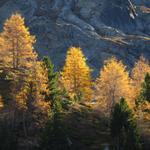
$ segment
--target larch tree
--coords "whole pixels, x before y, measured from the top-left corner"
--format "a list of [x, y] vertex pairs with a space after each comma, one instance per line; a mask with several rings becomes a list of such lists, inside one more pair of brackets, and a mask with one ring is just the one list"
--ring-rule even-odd
[[7, 67], [11, 60], [6, 51], [6, 50], [8, 47], [7, 48], [8, 45], [6, 41], [5, 42], [4, 37], [3, 39], [0, 33], [0, 70], [5, 69], [3, 68]]
[[141, 86], [144, 81], [145, 75], [148, 73], [150, 73], [150, 66], [148, 60], [146, 60], [142, 55], [137, 62], [135, 64], [133, 70], [132, 68], [131, 77], [133, 80], [134, 92], [134, 96], [135, 100], [140, 94], [141, 88]]
[[1, 60], [3, 68], [3, 71], [7, 69], [7, 76], [10, 76], [11, 80], [13, 81], [12, 92], [11, 92], [14, 96], [14, 100], [16, 96], [22, 88], [27, 78], [28, 80], [30, 76], [35, 73], [35, 66], [38, 66], [37, 53], [34, 51], [35, 37], [30, 34], [28, 27], [26, 27], [24, 19], [20, 14], [16, 13], [6, 20], [4, 24], [3, 30], [0, 37], [0, 55], [4, 55], [3, 60]]
[[26, 79], [29, 75], [33, 66], [33, 62], [37, 62], [37, 56], [34, 50], [33, 46], [35, 42], [35, 37], [31, 35], [30, 34], [29, 29], [25, 26], [25, 22], [23, 17], [20, 14], [16, 13], [6, 20], [4, 24], [2, 33], [0, 35], [0, 55], [4, 58], [0, 59], [0, 68], [3, 75], [3, 83], [10, 81], [9, 87], [12, 91], [9, 91], [7, 95], [11, 95], [8, 97], [11, 98], [8, 103], [9, 109], [13, 112], [12, 119], [14, 121], [16, 117], [15, 116], [18, 111], [18, 106], [17, 108], [18, 100], [17, 102], [18, 93], [20, 93], [26, 81], [25, 82]]
[[[33, 66], [31, 70], [30, 69], [30, 74], [28, 75], [24, 81], [24, 83], [20, 91], [20, 93], [19, 91], [16, 98], [18, 105], [26, 109], [29, 109], [34, 110], [33, 107], [39, 108], [42, 109], [42, 107], [40, 108], [39, 106], [48, 107], [48, 102], [46, 102], [45, 96], [44, 92], [45, 93], [49, 92], [47, 90], [48, 85], [47, 84], [48, 80], [47, 75], [47, 71], [43, 69], [43, 62], [39, 61], [35, 61], [37, 62], [33, 62]], [[44, 110], [47, 111], [47, 109]]]
[[35, 123], [40, 128], [42, 128], [45, 124], [46, 123], [50, 113], [50, 106], [49, 102], [45, 99], [45, 93], [47, 93], [47, 86], [48, 88], [47, 82], [48, 80], [47, 75], [47, 71], [43, 69], [43, 62], [39, 61], [37, 61], [33, 63], [33, 66], [31, 70], [30, 68], [30, 74], [27, 76], [26, 77], [20, 89], [16, 95], [15, 93], [15, 100], [17, 107], [17, 108], [22, 114], [22, 118], [24, 133], [27, 138], [28, 132], [27, 131], [28, 125], [33, 126], [34, 128]]
[[3, 100], [0, 94], [0, 108], [1, 110], [4, 106]]
[[5, 48], [5, 53], [8, 58], [4, 60], [9, 60], [7, 63], [9, 68], [16, 69], [21, 69], [30, 67], [30, 62], [36, 59], [37, 56], [35, 52], [34, 51], [33, 46], [35, 42], [35, 37], [31, 35], [30, 34], [29, 30], [25, 25], [25, 23], [24, 19], [20, 14], [16, 13], [17, 14], [13, 14], [9, 19], [8, 18], [4, 24], [3, 31], [1, 35], [2, 39], [7, 43], [7, 46]]
[[101, 102], [102, 100], [106, 105], [105, 107], [110, 110], [115, 104], [117, 102], [118, 102], [121, 97], [124, 97], [128, 99], [129, 101], [131, 98], [132, 90], [131, 81], [129, 77], [129, 73], [126, 70], [126, 66], [120, 61], [113, 57], [112, 58], [107, 60], [105, 63], [104, 67], [100, 70], [100, 76], [97, 78], [95, 88], [96, 86], [96, 93], [95, 95], [97, 100]]
[[42, 66], [44, 62], [37, 60], [37, 53], [34, 51], [35, 37], [30, 34], [28, 27], [26, 28], [24, 18], [20, 14], [16, 13], [11, 16], [4, 24], [3, 31], [0, 36], [0, 53], [1, 57], [4, 53], [4, 57], [3, 61], [0, 57], [0, 64], [2, 72], [5, 72], [4, 80], [7, 80], [8, 76], [11, 81], [11, 89], [10, 93], [11, 97], [9, 105], [9, 109], [13, 112], [12, 123], [16, 119], [15, 115], [20, 114], [21, 117], [17, 118], [19, 123], [19, 121], [23, 122], [23, 125], [25, 136], [27, 136], [27, 129], [26, 122], [29, 122], [27, 124], [35, 124], [44, 125], [45, 118], [47, 117], [50, 110], [49, 105], [46, 101], [43, 93], [47, 93], [47, 71]]
[[61, 81], [64, 87], [69, 94], [71, 98], [79, 99], [90, 100], [92, 96], [92, 91], [91, 86], [92, 88], [91, 74], [91, 70], [87, 64], [86, 61], [86, 59], [81, 49], [82, 48], [71, 47], [68, 51], [67, 53], [66, 62], [64, 66], [63, 70], [61, 74]]
[[4, 52], [0, 54], [2, 55], [3, 53], [5, 54], [2, 63], [4, 63], [0, 66], [3, 66], [3, 64], [8, 64], [2, 68], [4, 73], [6, 70], [6, 75], [10, 77], [13, 82], [12, 83], [12, 92], [11, 90], [12, 95], [12, 99], [17, 99], [16, 97], [21, 91], [21, 90], [26, 82], [26, 78], [27, 80], [31, 74], [35, 72], [35, 67], [38, 63], [37, 58], [37, 53], [34, 51], [35, 37], [30, 34], [28, 27], [26, 27], [24, 19], [20, 14], [16, 13], [6, 20], [3, 27], [3, 30], [0, 37], [0, 52]]

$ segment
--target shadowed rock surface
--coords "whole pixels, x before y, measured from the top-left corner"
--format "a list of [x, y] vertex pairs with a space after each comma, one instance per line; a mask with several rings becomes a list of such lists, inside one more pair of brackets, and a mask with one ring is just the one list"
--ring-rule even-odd
[[83, 50], [87, 58], [90, 65], [94, 70], [94, 75], [97, 74], [99, 69], [102, 65], [105, 59], [114, 55], [119, 58], [124, 60], [125, 63], [130, 67], [131, 67], [137, 58], [142, 54], [150, 59], [150, 0], [81, 0], [15, 0], [1, 0], [0, 5], [0, 22], [1, 28], [5, 19], [11, 14], [16, 11], [20, 12], [25, 16], [27, 25], [28, 25], [32, 33], [36, 35], [37, 41], [36, 48], [40, 55], [41, 56], [45, 55], [49, 55], [54, 62], [58, 70], [62, 67], [64, 62], [67, 49], [71, 46], [80, 46]]

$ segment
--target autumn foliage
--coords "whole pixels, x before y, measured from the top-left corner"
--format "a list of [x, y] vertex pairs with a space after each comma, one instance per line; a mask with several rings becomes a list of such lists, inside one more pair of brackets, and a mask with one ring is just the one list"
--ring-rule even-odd
[[132, 91], [131, 80], [129, 76], [129, 74], [126, 69], [126, 66], [120, 61], [113, 57], [114, 58], [109, 59], [106, 61], [104, 66], [100, 72], [100, 76], [97, 78], [96, 83], [96, 99], [101, 102], [102, 101], [103, 101], [105, 106], [106, 104], [108, 108], [109, 109], [116, 104], [115, 103], [119, 101], [121, 97], [125, 97], [126, 99], [131, 100], [132, 95]]
[[37, 56], [35, 52], [33, 50], [33, 46], [35, 42], [35, 37], [31, 35], [30, 36], [29, 30], [25, 25], [24, 18], [19, 14], [13, 14], [4, 24], [3, 31], [1, 34], [2, 39], [5, 41], [5, 52], [7, 59], [3, 59], [7, 62], [4, 63], [7, 64], [8, 67], [16, 69], [20, 69], [30, 67], [31, 63], [29, 63], [35, 60]]
[[[92, 69], [88, 66], [87, 59], [80, 47], [70, 47], [67, 52], [64, 66], [61, 71], [56, 71], [49, 57], [44, 57], [43, 61], [39, 58], [34, 46], [36, 42], [35, 36], [31, 35], [29, 29], [26, 25], [23, 17], [19, 13], [15, 13], [5, 21], [2, 32], [0, 34], [0, 125], [6, 129], [6, 138], [4, 142], [4, 147], [8, 144], [8, 149], [12, 148], [11, 144], [23, 139], [24, 140], [34, 139], [38, 145], [35, 149], [38, 147], [41, 139], [39, 138], [45, 127], [45, 136], [43, 139], [44, 147], [49, 149], [49, 144], [57, 149], [57, 147], [53, 144], [56, 143], [59, 148], [61, 142], [65, 141], [63, 144], [68, 148], [68, 142], [71, 146], [72, 142], [66, 131], [66, 127], [62, 118], [62, 114], [67, 118], [70, 114], [70, 110], [78, 109], [82, 104], [83, 111], [86, 107], [87, 112], [93, 113], [99, 117], [102, 113], [100, 123], [107, 121], [108, 127], [106, 132], [110, 132], [109, 128], [111, 117], [110, 113], [114, 112], [114, 116], [113, 129], [115, 129], [117, 140], [121, 136], [129, 136], [127, 137], [122, 137], [126, 145], [127, 140], [131, 141], [130, 146], [132, 147], [133, 143], [139, 145], [139, 137], [136, 131], [138, 127], [131, 111], [136, 114], [136, 119], [139, 120], [139, 109], [141, 114], [146, 114], [145, 121], [150, 120], [150, 69], [149, 62], [142, 55], [140, 58], [135, 64], [132, 70], [128, 70], [125, 64], [120, 60], [114, 57], [112, 57], [105, 61], [103, 67], [99, 70], [99, 75], [95, 80], [92, 76]], [[92, 123], [97, 126], [101, 126], [101, 124], [97, 124], [97, 118], [92, 122], [92, 116], [88, 123]], [[130, 133], [135, 138], [133, 142], [129, 137]], [[14, 139], [9, 144], [8, 140], [10, 137]], [[122, 125], [119, 131], [116, 127], [120, 126], [120, 121]], [[84, 115], [80, 114], [79, 121]], [[123, 129], [129, 133], [124, 134]], [[1, 133], [0, 139], [4, 139]], [[122, 116], [126, 115], [124, 121]], [[4, 130], [0, 127], [0, 132]]]
[[91, 100], [92, 94], [92, 89], [91, 70], [88, 65], [87, 65], [85, 56], [83, 54], [81, 49], [80, 48], [72, 47], [68, 50], [66, 60], [63, 70], [61, 74], [62, 78], [62, 80], [61, 80], [63, 85], [68, 92], [70, 96], [70, 97], [74, 98], [78, 98], [77, 99], [82, 97], [85, 100]]
[[[30, 34], [29, 29], [25, 25], [24, 18], [20, 14], [16, 13], [11, 16], [4, 24], [3, 30], [0, 36], [0, 64], [1, 82], [5, 83], [9, 83], [8, 86], [10, 90], [4, 89], [9, 94], [9, 99], [5, 97], [2, 97], [6, 108], [10, 110], [11, 114], [10, 120], [12, 120], [12, 124], [16, 120], [16, 124], [12, 125], [15, 126], [22, 122], [22, 126], [25, 136], [28, 136], [29, 130], [28, 132], [29, 126], [33, 128], [33, 124], [37, 123], [39, 127], [43, 125], [44, 118], [48, 117], [48, 112], [50, 109], [49, 104], [45, 100], [44, 94], [41, 93], [47, 93], [47, 83], [46, 85], [48, 79], [46, 70], [44, 70], [42, 61], [38, 60], [37, 55], [34, 49], [35, 37]], [[40, 122], [37, 122], [40, 116]]]
[[133, 81], [134, 91], [135, 95], [135, 99], [139, 96], [141, 88], [141, 86], [144, 81], [145, 75], [148, 73], [150, 73], [150, 68], [148, 60], [146, 60], [142, 55], [137, 62], [135, 64], [133, 68], [131, 73], [131, 77]]

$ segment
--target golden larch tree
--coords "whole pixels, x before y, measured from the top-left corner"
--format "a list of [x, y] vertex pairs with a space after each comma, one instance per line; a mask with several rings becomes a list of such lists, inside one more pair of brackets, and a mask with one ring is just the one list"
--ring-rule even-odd
[[45, 124], [48, 118], [50, 110], [50, 105], [45, 99], [45, 94], [47, 91], [47, 79], [48, 81], [47, 75], [47, 71], [42, 67], [42, 63], [41, 61], [37, 61], [32, 64], [34, 64], [32, 68], [31, 70], [30, 68], [30, 73], [26, 78], [20, 90], [16, 96], [15, 98], [17, 106], [17, 109], [21, 110], [22, 114], [23, 123], [24, 129], [24, 133], [27, 137], [28, 133], [27, 131], [28, 125], [24, 122], [27, 122], [34, 125], [35, 121], [39, 127], [43, 127]]
[[0, 94], [0, 111], [4, 106], [3, 100]]
[[9, 63], [8, 67], [15, 69], [20, 69], [25, 68], [30, 66], [30, 62], [37, 58], [35, 51], [34, 53], [33, 48], [33, 46], [35, 42], [35, 37], [31, 35], [30, 34], [29, 29], [25, 26], [25, 22], [23, 17], [20, 14], [16, 13], [17, 14], [13, 14], [9, 19], [8, 18], [4, 24], [3, 31], [1, 35], [1, 36], [7, 45], [7, 47], [5, 47], [5, 54], [7, 54], [7, 61], [9, 58]]
[[[46, 90], [47, 77], [46, 72], [42, 67], [42, 62], [38, 61], [36, 51], [34, 51], [35, 37], [30, 34], [28, 27], [26, 27], [24, 19], [20, 14], [16, 13], [17, 14], [13, 14], [9, 19], [8, 18], [4, 24], [3, 31], [1, 34], [0, 39], [0, 53], [4, 55], [5, 61], [6, 59], [5, 57], [9, 57], [7, 58], [9, 61], [7, 62], [8, 66], [8, 71], [16, 70], [18, 71], [13, 71], [13, 76], [11, 76], [12, 82], [13, 80], [13, 85], [12, 92], [16, 101], [18, 100], [20, 96], [18, 95], [23, 95], [20, 93], [25, 93], [25, 88], [28, 84], [32, 82], [36, 88], [35, 90], [34, 88], [34, 99], [35, 101], [39, 100], [44, 99], [41, 93], [42, 91], [45, 92]], [[23, 96], [21, 100], [25, 100], [25, 96], [23, 99]], [[3, 62], [3, 60], [0, 61]]]
[[72, 47], [68, 50], [66, 60], [66, 62], [64, 66], [63, 70], [61, 74], [61, 81], [63, 85], [69, 94], [71, 98], [79, 98], [80, 96], [85, 100], [90, 100], [92, 96], [92, 91], [91, 86], [92, 88], [91, 74], [91, 70], [87, 64], [86, 61], [86, 59], [81, 49], [82, 48]]
[[148, 60], [146, 60], [142, 55], [137, 62], [135, 64], [131, 72], [131, 77], [133, 81], [134, 91], [134, 97], [135, 99], [139, 96], [141, 88], [142, 83], [144, 82], [145, 76], [147, 73], [150, 73], [150, 66]]
[[[37, 54], [34, 50], [35, 37], [30, 34], [29, 29], [25, 26], [25, 22], [23, 17], [19, 14], [13, 14], [4, 24], [3, 31], [0, 35], [0, 56], [3, 56], [3, 58], [0, 58], [0, 73], [2, 72], [4, 82], [7, 79], [11, 81], [10, 87], [11, 91], [9, 93], [11, 98], [8, 104], [8, 108], [13, 112], [11, 117], [13, 121], [10, 122], [14, 123], [15, 118], [19, 119], [15, 123], [23, 122], [23, 126], [25, 137], [28, 134], [27, 129], [29, 124], [35, 124], [44, 125], [42, 122], [48, 121], [47, 120], [50, 109], [50, 104], [47, 103], [45, 99], [45, 94], [47, 91], [47, 83], [48, 81], [47, 70], [45, 70], [43, 66], [43, 62], [38, 60]], [[15, 117], [19, 115], [20, 117]]]
[[17, 95], [27, 81], [26, 81], [33, 72], [33, 68], [35, 68], [35, 63], [37, 63], [37, 53], [34, 51], [35, 37], [30, 34], [28, 27], [26, 27], [24, 19], [20, 14], [16, 13], [6, 20], [3, 27], [3, 30], [0, 36], [0, 55], [4, 58], [0, 60], [1, 64], [1, 68], [4, 73], [5, 71], [6, 76], [9, 76], [13, 82], [12, 83], [12, 92], [11, 90], [12, 95], [12, 99], [15, 101]]
[[0, 33], [0, 69], [7, 68], [7, 67], [9, 64], [11, 60], [10, 57], [9, 57], [7, 52], [5, 51], [9, 48], [8, 47], [7, 41], [4, 40], [4, 37], [3, 39]]
[[[48, 80], [47, 76], [47, 72], [48, 71], [44, 70], [43, 63], [42, 61], [35, 61], [37, 62], [33, 62], [33, 66], [32, 67], [29, 71], [28, 73], [29, 73], [24, 80], [24, 82], [21, 89], [18, 93], [16, 97], [16, 100], [19, 105], [19, 107], [21, 107], [25, 109], [27, 109], [29, 103], [33, 105], [33, 104], [37, 106], [43, 104], [44, 107], [44, 101], [46, 106], [47, 105], [44, 94], [47, 93], [47, 89], [48, 85], [47, 84]], [[41, 107], [40, 109], [42, 109]]]
[[97, 100], [99, 101], [105, 105], [107, 109], [111, 109], [114, 105], [117, 101], [118, 102], [121, 97], [124, 97], [129, 100], [130, 99], [131, 99], [132, 90], [131, 81], [129, 77], [129, 73], [126, 70], [126, 66], [120, 61], [113, 57], [112, 58], [107, 60], [105, 63], [104, 67], [100, 70], [100, 75], [96, 80], [96, 86], [95, 84], [96, 89], [96, 93], [95, 95]]

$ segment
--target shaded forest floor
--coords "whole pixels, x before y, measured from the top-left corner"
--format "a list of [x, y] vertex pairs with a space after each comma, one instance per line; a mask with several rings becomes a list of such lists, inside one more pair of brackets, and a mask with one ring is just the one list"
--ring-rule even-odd
[[64, 120], [67, 127], [71, 143], [72, 143], [71, 147], [74, 149], [79, 150], [96, 150], [103, 149], [109, 144], [111, 140], [110, 137], [110, 133], [107, 119], [101, 117], [99, 112], [98, 111], [93, 109], [89, 106], [88, 106], [81, 104], [76, 104], [70, 108], [69, 113], [65, 116], [65, 120]]
[[[92, 106], [91, 105], [79, 104], [75, 104], [69, 108], [69, 110], [65, 116], [64, 114], [64, 124], [65, 124], [68, 131], [68, 136], [71, 143], [71, 150], [102, 150], [106, 148], [107, 147], [111, 147], [111, 142], [112, 140], [110, 134], [109, 122], [109, 118], [104, 117], [103, 112], [98, 107], [96, 104]], [[150, 112], [144, 112], [142, 120], [139, 121], [139, 118], [137, 118], [137, 121], [139, 129], [142, 139], [143, 149], [145, 150], [149, 150], [150, 144]]]
[[138, 122], [139, 130], [141, 134], [143, 145], [144, 150], [149, 150], [150, 146], [150, 112], [144, 112], [144, 113], [141, 120], [139, 121]]
[[[64, 127], [64, 132], [66, 132], [68, 142], [70, 146], [69, 150], [103, 150], [107, 147], [111, 145], [111, 139], [108, 119], [101, 115], [101, 111], [99, 110], [94, 106], [82, 104], [73, 104], [66, 109], [61, 116], [61, 120], [65, 128]], [[148, 117], [144, 118], [143, 119], [141, 123], [139, 120], [138, 126], [139, 124], [140, 131], [142, 134], [142, 141], [144, 146], [144, 150], [149, 150], [150, 138], [150, 121], [148, 115], [150, 116], [150, 113], [147, 112], [147, 115], [143, 115]], [[38, 144], [39, 139], [39, 135], [37, 133], [37, 135], [30, 137], [26, 138], [24, 137], [20, 137], [18, 141], [19, 143], [19, 150], [32, 150], [37, 149], [39, 142]], [[2, 112], [4, 113], [5, 112], [6, 114], [6, 110]], [[64, 138], [66, 138], [65, 135]]]

